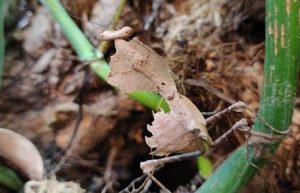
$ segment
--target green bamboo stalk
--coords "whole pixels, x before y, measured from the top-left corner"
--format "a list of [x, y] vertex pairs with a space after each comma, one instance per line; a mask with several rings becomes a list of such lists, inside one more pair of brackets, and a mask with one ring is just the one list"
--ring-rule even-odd
[[[69, 41], [76, 52], [82, 61], [90, 61], [90, 67], [98, 76], [104, 80], [106, 80], [111, 70], [108, 64], [103, 58], [103, 54], [99, 52], [100, 51], [94, 48], [70, 17], [61, 4], [58, 0], [41, 0], [43, 4], [47, 7], [53, 17], [58, 23]], [[134, 92], [129, 94], [130, 97], [136, 100], [143, 105], [152, 109], [155, 110], [162, 108], [165, 112], [169, 110], [168, 106], [165, 100], [162, 100], [161, 97], [153, 93], [148, 92], [144, 92]]]
[[[260, 103], [259, 114], [264, 120], [257, 118], [254, 124], [254, 130], [260, 132], [274, 136], [280, 136], [280, 133], [287, 133], [291, 121], [296, 94], [300, 56], [300, 24], [299, 22], [300, 0], [266, 0], [266, 40], [264, 74], [264, 81], [261, 94]], [[280, 141], [275, 140], [271, 143], [269, 142], [261, 145], [263, 152], [267, 152], [259, 156], [257, 146], [252, 145], [248, 146], [244, 145], [239, 148], [228, 158], [224, 162], [217, 170], [195, 193], [235, 193], [240, 191], [243, 187], [258, 171], [254, 165], [261, 167], [266, 163], [269, 157], [267, 155], [275, 152]], [[266, 122], [271, 125], [275, 130], [266, 125]]]

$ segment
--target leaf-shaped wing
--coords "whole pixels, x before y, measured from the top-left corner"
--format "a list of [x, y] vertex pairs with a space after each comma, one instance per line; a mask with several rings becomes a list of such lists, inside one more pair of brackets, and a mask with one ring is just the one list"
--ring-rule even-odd
[[154, 120], [152, 124], [147, 126], [148, 130], [152, 133], [152, 137], [146, 137], [146, 142], [151, 148], [155, 148], [152, 154], [160, 156], [166, 155], [172, 153], [179, 153], [188, 152], [204, 148], [206, 144], [211, 144], [211, 140], [207, 132], [205, 119], [204, 118], [196, 106], [187, 98], [177, 93], [176, 85], [172, 77], [166, 61], [151, 49], [139, 41], [135, 39], [128, 42], [120, 39], [115, 40], [116, 54], [111, 59], [111, 63], [112, 71], [108, 78], [108, 82], [113, 85], [118, 87], [122, 91], [126, 93], [132, 92], [138, 90], [152, 91], [158, 93], [164, 98], [170, 106], [171, 111], [167, 113], [163, 112], [154, 113]]
[[145, 139], [148, 146], [155, 149], [151, 154], [159, 156], [163, 156], [172, 153], [181, 153], [194, 151], [199, 149], [204, 150], [205, 144], [210, 144], [211, 140], [207, 132], [205, 119], [199, 111], [191, 101], [187, 98], [179, 94], [178, 97], [173, 99], [170, 103], [171, 111], [167, 113], [163, 112], [158, 112], [154, 114], [154, 120], [151, 125], [147, 125], [147, 129], [152, 133], [152, 137], [146, 137]]
[[177, 91], [175, 83], [170, 73], [166, 60], [151, 49], [136, 39], [134, 39], [128, 42], [121, 39], [115, 40], [116, 54], [111, 57], [110, 66], [111, 64], [112, 71], [108, 79], [108, 83], [117, 87], [123, 92], [128, 93], [138, 90], [152, 91], [153, 92], [159, 93], [166, 98], [175, 94]]

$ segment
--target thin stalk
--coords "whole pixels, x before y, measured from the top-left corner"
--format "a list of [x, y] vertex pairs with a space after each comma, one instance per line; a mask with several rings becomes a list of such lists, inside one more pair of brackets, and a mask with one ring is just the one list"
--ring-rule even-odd
[[68, 17], [68, 14], [64, 8], [58, 0], [41, 0], [49, 10], [55, 21], [57, 21], [60, 26], [61, 27], [70, 43], [82, 61], [89, 61], [97, 59], [102, 57], [102, 53], [98, 52], [97, 51], [85, 37], [84, 35], [70, 17]]
[[[299, 22], [300, 0], [291, 1], [293, 0], [266, 0], [266, 40], [264, 74], [264, 80], [260, 100], [259, 114], [263, 119], [257, 118], [254, 124], [254, 130], [270, 136], [280, 136], [284, 137], [283, 133], [287, 132], [291, 121], [296, 94], [298, 75], [300, 60], [300, 24]], [[199, 193], [232, 193], [239, 192], [256, 173], [258, 171], [257, 167], [262, 167], [276, 150], [280, 141], [275, 139], [271, 141], [266, 141], [262, 144], [248, 145], [243, 145], [234, 152], [224, 162], [216, 171], [196, 192]], [[267, 126], [267, 123], [273, 127]]]
[[[118, 22], [122, 14], [127, 1], [128, 0], [121, 0], [119, 5], [117, 9], [113, 20], [110, 25], [109, 30], [115, 30], [116, 26], [116, 25]], [[98, 47], [98, 50], [103, 53], [106, 53], [107, 49], [108, 50], [112, 43], [111, 41], [102, 41]]]
[[[61, 28], [64, 33], [74, 49], [82, 61], [90, 61], [90, 67], [98, 76], [104, 80], [106, 80], [111, 70], [108, 64], [103, 58], [103, 54], [96, 49], [92, 45], [77, 26], [69, 16], [67, 12], [66, 12], [64, 8], [58, 0], [42, 0], [42, 2], [49, 10], [55, 21], [57, 21]], [[153, 93], [147, 92], [134, 92], [129, 94], [129, 96], [137, 101], [143, 105], [150, 108], [154, 110], [162, 108], [165, 112], [169, 110], [167, 103], [159, 96]]]

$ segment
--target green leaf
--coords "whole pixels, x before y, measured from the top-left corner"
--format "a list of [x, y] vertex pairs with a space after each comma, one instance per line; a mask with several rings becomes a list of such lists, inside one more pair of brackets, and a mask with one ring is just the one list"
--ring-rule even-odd
[[206, 179], [213, 173], [213, 165], [212, 163], [207, 157], [203, 156], [199, 156], [197, 159], [197, 164], [199, 172], [202, 177]]
[[11, 169], [4, 166], [0, 165], [0, 185], [2, 185], [11, 189], [15, 191], [18, 191], [22, 189], [23, 185], [23, 183], [15, 172]]

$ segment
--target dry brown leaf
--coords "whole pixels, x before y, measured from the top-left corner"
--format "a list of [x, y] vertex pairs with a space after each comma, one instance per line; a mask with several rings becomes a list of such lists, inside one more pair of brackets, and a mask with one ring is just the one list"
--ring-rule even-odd
[[128, 42], [121, 39], [115, 39], [116, 53], [111, 59], [110, 63], [112, 68], [111, 74], [109, 75], [108, 82], [113, 85], [118, 87], [122, 92], [129, 93], [138, 90], [152, 91], [158, 93], [164, 98], [165, 98], [170, 107], [171, 111], [167, 113], [163, 112], [158, 112], [154, 114], [154, 120], [151, 125], [148, 125], [147, 129], [151, 132], [153, 136], [144, 138], [149, 147], [156, 149], [151, 154], [159, 156], [163, 156], [173, 153], [181, 153], [188, 152], [200, 149], [204, 150], [205, 146], [211, 144], [211, 140], [207, 132], [205, 119], [196, 106], [187, 98], [178, 93], [175, 82], [172, 77], [166, 60], [151, 49], [136, 39], [134, 39]]
[[158, 112], [154, 114], [154, 120], [151, 125], [148, 125], [147, 129], [152, 133], [153, 137], [145, 137], [147, 145], [152, 148], [156, 148], [151, 154], [159, 156], [167, 155], [171, 153], [181, 153], [194, 151], [199, 149], [204, 150], [205, 146], [211, 144], [211, 140], [207, 132], [206, 127], [206, 123], [204, 118], [200, 112], [196, 107], [189, 99], [182, 95], [178, 95], [178, 97], [173, 99], [169, 104], [171, 108], [171, 111], [167, 113], [163, 112]]
[[159, 93], [165, 98], [171, 98], [177, 91], [175, 83], [173, 80], [168, 67], [167, 62], [164, 58], [160, 56], [150, 48], [142, 43], [138, 39], [134, 39], [128, 42], [121, 39], [115, 40], [116, 53], [113, 57], [112, 55], [110, 64], [112, 69], [108, 79], [108, 83], [118, 87], [122, 92], [129, 93], [138, 90], [150, 91], [154, 92]]
[[14, 132], [7, 129], [0, 128], [0, 156], [9, 163], [18, 169], [23, 174], [27, 177], [32, 180], [43, 180], [44, 169], [43, 160], [41, 156], [36, 148], [29, 140], [22, 136]]

